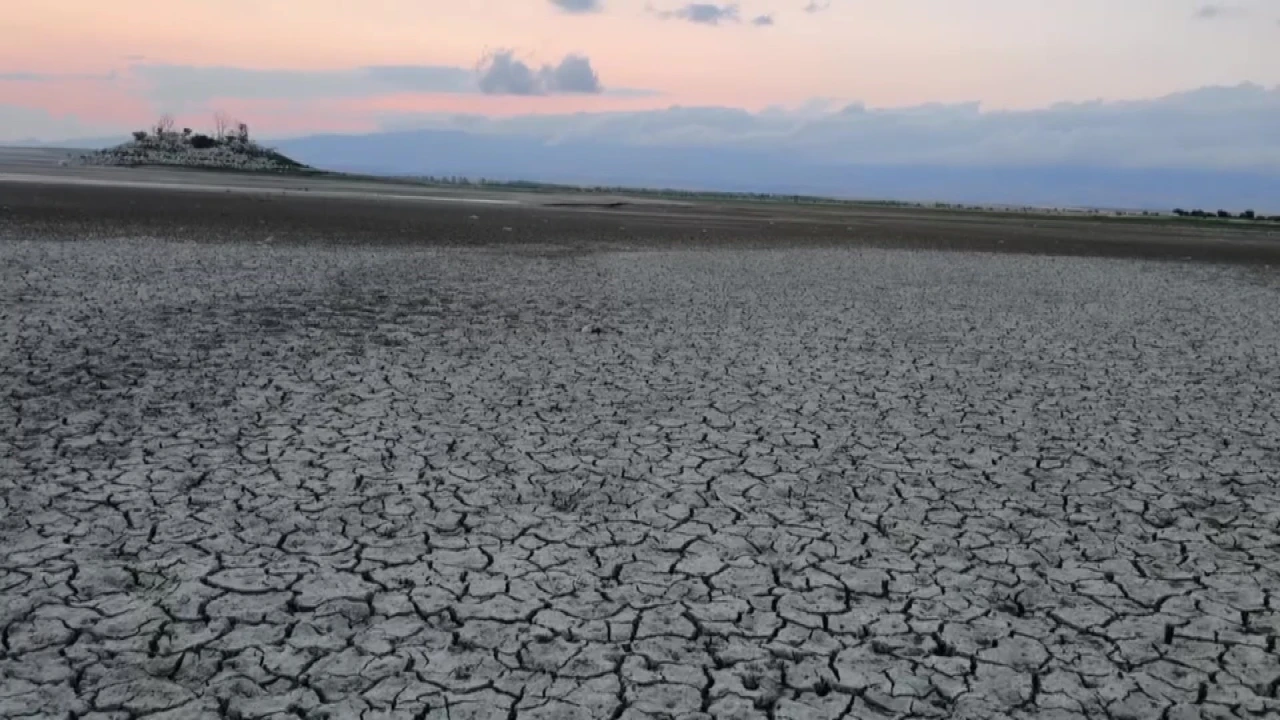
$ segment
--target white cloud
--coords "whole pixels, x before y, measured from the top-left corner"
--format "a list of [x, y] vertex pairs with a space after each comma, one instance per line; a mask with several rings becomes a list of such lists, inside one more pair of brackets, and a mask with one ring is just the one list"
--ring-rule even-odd
[[548, 92], [555, 93], [585, 93], [590, 94], [602, 92], [602, 88], [599, 78], [590, 61], [586, 56], [574, 54], [565, 57], [556, 66], [548, 66], [543, 69], [544, 79]]
[[544, 65], [538, 70], [516, 57], [513, 51], [504, 49], [489, 53], [482, 59], [477, 68], [479, 87], [485, 94], [530, 95], [567, 94], [573, 93], [586, 94], [600, 93], [602, 89], [599, 78], [587, 57], [580, 55], [567, 55], [558, 65]]
[[581, 14], [599, 12], [603, 9], [603, 4], [601, 0], [550, 0], [553, 5], [565, 12], [573, 14]]
[[735, 23], [739, 21], [739, 6], [735, 3], [729, 3], [722, 5], [712, 3], [692, 2], [672, 10], [666, 11], [656, 11], [660, 17], [678, 19], [697, 24], [716, 26], [722, 24]]

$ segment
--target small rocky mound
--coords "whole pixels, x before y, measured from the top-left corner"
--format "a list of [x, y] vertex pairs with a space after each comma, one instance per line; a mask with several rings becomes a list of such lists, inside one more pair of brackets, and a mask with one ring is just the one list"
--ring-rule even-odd
[[135, 132], [133, 141], [85, 155], [78, 159], [79, 164], [101, 166], [171, 166], [249, 171], [283, 172], [308, 169], [308, 167], [250, 139], [246, 131], [215, 137], [184, 130], [180, 132], [158, 130], [151, 132], [141, 131]]

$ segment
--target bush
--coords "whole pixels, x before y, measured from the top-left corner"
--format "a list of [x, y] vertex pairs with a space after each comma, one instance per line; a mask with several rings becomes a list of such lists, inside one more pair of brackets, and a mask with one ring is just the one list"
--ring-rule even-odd
[[132, 134], [134, 140], [140, 142], [145, 140], [148, 136], [147, 131], [134, 131]]
[[219, 144], [216, 139], [204, 134], [194, 134], [190, 140], [191, 146], [195, 149], [207, 149], [215, 147]]

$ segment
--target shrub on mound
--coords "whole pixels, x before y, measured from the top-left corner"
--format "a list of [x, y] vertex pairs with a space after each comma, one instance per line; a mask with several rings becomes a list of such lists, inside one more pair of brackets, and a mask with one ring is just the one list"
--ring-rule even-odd
[[248, 126], [241, 122], [232, 134], [226, 127], [216, 135], [194, 133], [187, 128], [180, 132], [172, 130], [172, 120], [163, 120], [151, 131], [137, 131], [132, 134], [133, 141], [84, 156], [80, 160], [81, 164], [125, 166], [154, 165], [256, 171], [283, 171], [305, 169], [306, 166], [250, 139]]

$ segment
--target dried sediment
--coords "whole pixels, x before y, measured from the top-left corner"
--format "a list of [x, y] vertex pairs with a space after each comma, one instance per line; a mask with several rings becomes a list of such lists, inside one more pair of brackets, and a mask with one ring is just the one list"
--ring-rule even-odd
[[906, 717], [1127, 718], [1258, 717], [1280, 713], [1277, 443], [1280, 341], [1275, 278], [1251, 269], [1168, 263], [866, 250], [577, 252], [114, 241], [45, 242], [0, 239], [0, 387], [0, 651], [0, 714], [7, 717], [768, 718]]

